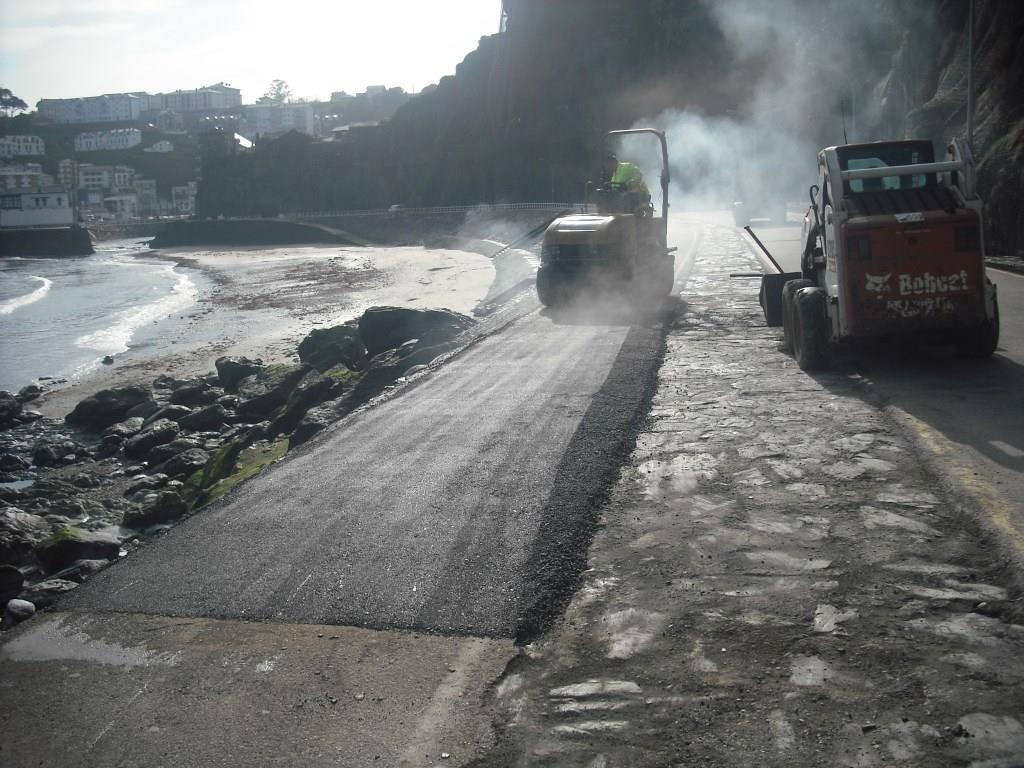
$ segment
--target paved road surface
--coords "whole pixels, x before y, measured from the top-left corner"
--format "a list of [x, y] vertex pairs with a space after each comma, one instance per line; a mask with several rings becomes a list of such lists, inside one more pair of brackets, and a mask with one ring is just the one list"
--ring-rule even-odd
[[[585, 559], [602, 494], [613, 484], [654, 384], [663, 338], [660, 313], [638, 317], [613, 306], [588, 306], [581, 312], [533, 312], [499, 334], [483, 340], [400, 396], [357, 415], [158, 540], [85, 584], [53, 614], [25, 625], [4, 639], [0, 711], [3, 755], [14, 765], [428, 765], [465, 765], [493, 736], [484, 700], [488, 686], [515, 655], [512, 636], [540, 631], [569, 598]], [[678, 221], [669, 240], [678, 247], [679, 285], [687, 276], [699, 229]]]
[[[990, 268], [990, 277], [998, 286], [1001, 320], [1001, 341], [994, 357], [984, 362], [955, 358], [950, 350], [912, 345], [886, 345], [839, 360], [839, 365], [852, 365], [865, 375], [891, 403], [910, 416], [909, 422], [930, 450], [938, 454], [940, 465], [981, 502], [982, 512], [1024, 553], [1024, 276]], [[785, 227], [754, 227], [757, 235], [785, 270], [799, 270], [799, 227]]]

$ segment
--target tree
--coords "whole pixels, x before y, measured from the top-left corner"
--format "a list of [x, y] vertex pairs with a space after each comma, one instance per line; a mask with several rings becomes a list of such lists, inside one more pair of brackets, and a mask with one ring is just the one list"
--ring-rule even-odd
[[285, 80], [275, 79], [272, 82], [268, 90], [263, 96], [258, 99], [258, 103], [271, 103], [282, 104], [288, 101], [292, 96], [292, 92]]
[[4, 88], [0, 88], [0, 112], [7, 116], [11, 116], [16, 113], [27, 110], [28, 106], [24, 100], [14, 95], [10, 89]]

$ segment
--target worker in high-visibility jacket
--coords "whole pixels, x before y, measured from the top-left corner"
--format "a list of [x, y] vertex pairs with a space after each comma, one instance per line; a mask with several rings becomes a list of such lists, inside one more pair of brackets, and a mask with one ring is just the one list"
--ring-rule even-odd
[[649, 189], [646, 185], [642, 171], [634, 164], [627, 162], [620, 162], [614, 152], [608, 152], [605, 156], [604, 166], [605, 180], [612, 185], [626, 192], [635, 193], [639, 202], [638, 207], [645, 210], [649, 208], [651, 197]]

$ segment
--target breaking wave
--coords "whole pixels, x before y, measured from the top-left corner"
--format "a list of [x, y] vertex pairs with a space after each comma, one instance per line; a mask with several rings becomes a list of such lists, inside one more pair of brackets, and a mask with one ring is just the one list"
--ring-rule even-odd
[[81, 336], [74, 341], [77, 347], [111, 355], [126, 352], [135, 333], [145, 325], [161, 320], [192, 305], [196, 300], [198, 293], [196, 286], [186, 274], [176, 272], [173, 266], [167, 266], [166, 271], [175, 278], [175, 282], [169, 293], [158, 301], [122, 311], [112, 317], [109, 327]]
[[50, 290], [52, 285], [52, 281], [46, 278], [32, 275], [31, 278], [35, 280], [39, 281], [43, 284], [30, 293], [0, 302], [0, 315], [8, 315], [20, 308], [36, 302], [44, 298]]

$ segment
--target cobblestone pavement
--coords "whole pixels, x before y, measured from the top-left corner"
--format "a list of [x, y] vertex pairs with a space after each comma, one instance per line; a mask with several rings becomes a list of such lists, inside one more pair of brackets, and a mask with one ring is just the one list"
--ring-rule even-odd
[[500, 746], [476, 764], [602, 768], [622, 766], [962, 766], [993, 768], [1024, 766], [1024, 630], [1002, 575], [979, 536], [964, 525], [895, 422], [874, 404], [865, 382], [847, 372], [808, 376], [779, 350], [780, 331], [765, 327], [750, 283], [730, 279], [728, 274], [758, 269], [732, 228], [706, 228], [692, 277], [684, 292], [685, 309], [668, 333], [667, 352], [649, 424], [624, 470], [590, 552], [590, 567], [563, 620], [543, 638], [526, 647], [497, 683], [493, 695]]

